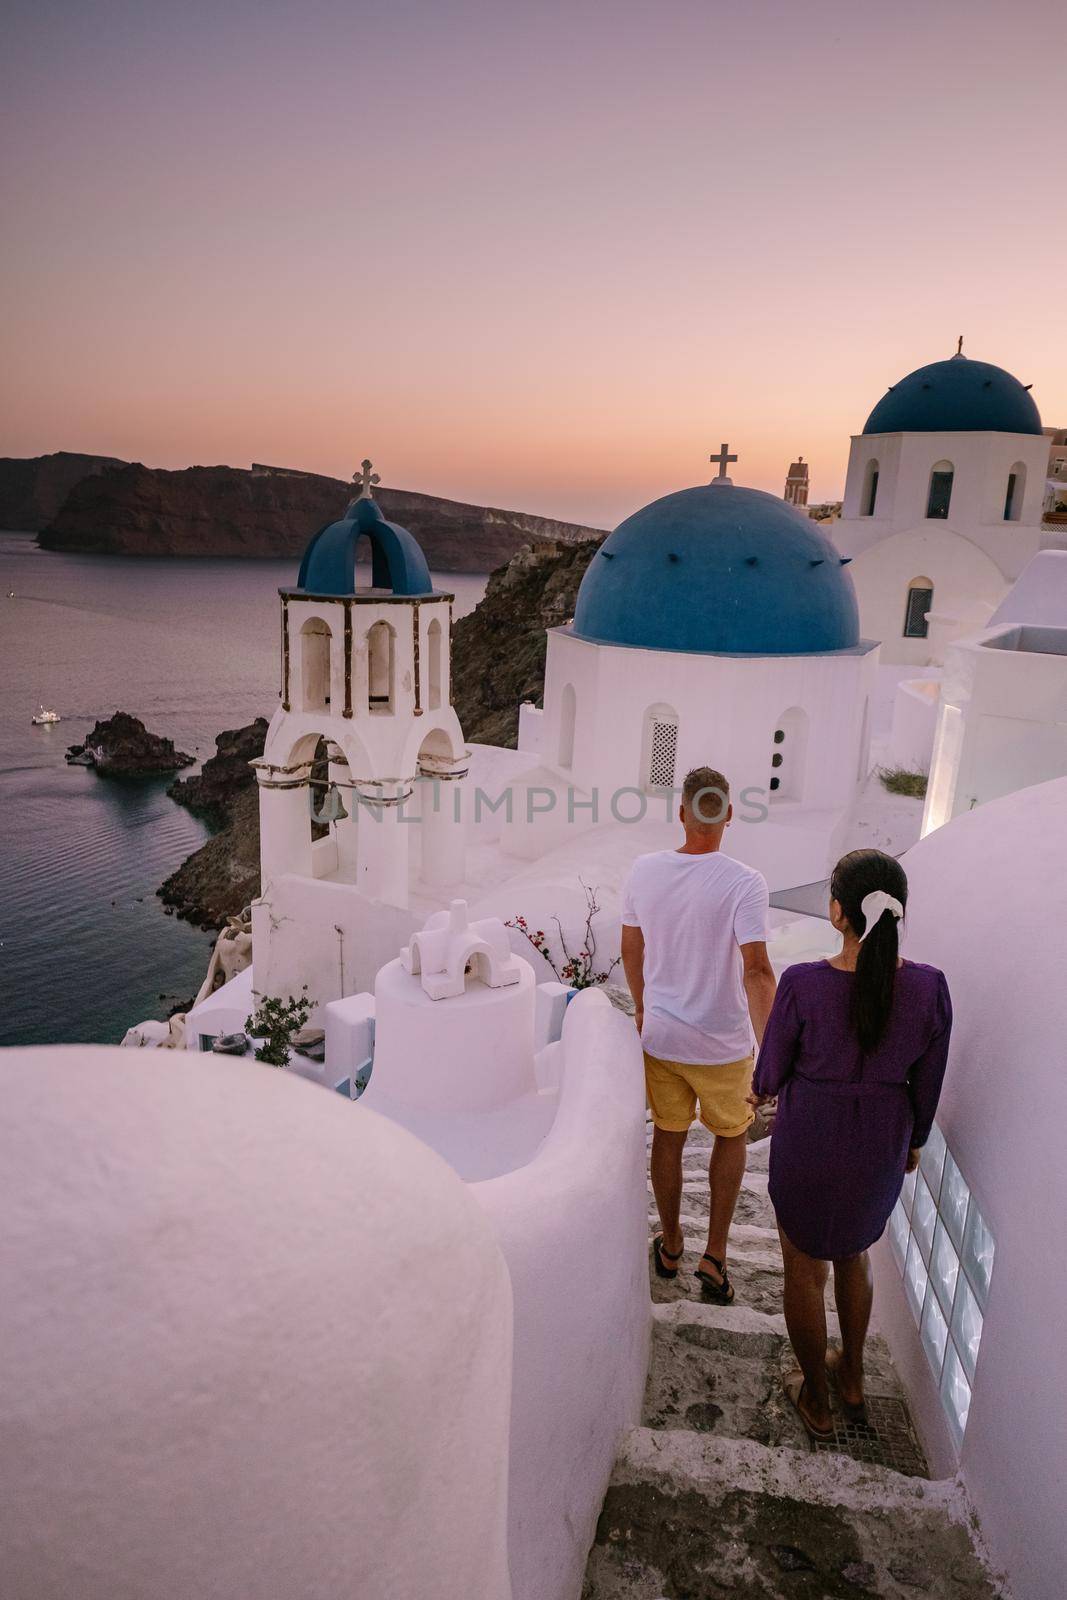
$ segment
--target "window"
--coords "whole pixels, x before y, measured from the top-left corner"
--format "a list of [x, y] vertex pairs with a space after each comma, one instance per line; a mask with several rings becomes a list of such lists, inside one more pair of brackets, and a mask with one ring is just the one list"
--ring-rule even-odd
[[934, 591], [932, 581], [924, 576], [912, 580], [908, 586], [903, 634], [907, 638], [926, 638], [928, 634], [928, 613], [932, 606]]
[[873, 516], [877, 500], [879, 477], [879, 463], [877, 459], [873, 459], [867, 463], [861, 502], [861, 516]]
[[954, 469], [951, 462], [942, 461], [935, 464], [931, 474], [926, 515], [928, 519], [947, 519], [950, 505], [953, 485]]
[[890, 1220], [888, 1234], [893, 1255], [904, 1280], [905, 1292], [957, 1446], [961, 1445], [967, 1421], [995, 1252], [993, 1237], [939, 1128], [935, 1124], [916, 1173], [909, 1174]]
[[1005, 521], [1015, 521], [1020, 520], [1026, 480], [1026, 470], [1024, 462], [1015, 462], [1008, 476], [1003, 516]]
[[328, 709], [330, 704], [330, 668], [331, 638], [330, 629], [321, 618], [310, 618], [301, 628], [301, 664], [302, 708], [306, 711], [323, 711]]
[[646, 713], [643, 764], [646, 788], [658, 791], [670, 791], [674, 788], [677, 754], [678, 730], [678, 715], [672, 708], [665, 705], [652, 706]]
[[563, 689], [560, 702], [559, 742], [558, 763], [560, 767], [569, 768], [573, 765], [575, 734], [576, 712], [576, 694], [573, 686], [568, 683]]
[[786, 711], [779, 720], [772, 737], [771, 771], [769, 789], [773, 798], [780, 800], [800, 800], [803, 796], [804, 772], [808, 727], [808, 715], [798, 706]]
[[439, 709], [442, 703], [442, 676], [443, 638], [441, 625], [438, 619], [432, 619], [427, 632], [428, 674], [428, 709], [432, 710]]
[[378, 621], [369, 629], [368, 637], [369, 710], [373, 713], [385, 714], [394, 710], [395, 654], [395, 633], [390, 624], [384, 621]]

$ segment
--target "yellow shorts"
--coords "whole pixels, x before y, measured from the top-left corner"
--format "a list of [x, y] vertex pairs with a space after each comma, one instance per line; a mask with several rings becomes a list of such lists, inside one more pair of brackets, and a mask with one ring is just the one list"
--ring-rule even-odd
[[735, 1138], [745, 1132], [754, 1120], [754, 1110], [746, 1101], [752, 1087], [754, 1056], [722, 1065], [695, 1065], [662, 1060], [644, 1053], [647, 1100], [655, 1126], [665, 1131], [686, 1132], [695, 1118], [699, 1100], [699, 1119], [714, 1135]]

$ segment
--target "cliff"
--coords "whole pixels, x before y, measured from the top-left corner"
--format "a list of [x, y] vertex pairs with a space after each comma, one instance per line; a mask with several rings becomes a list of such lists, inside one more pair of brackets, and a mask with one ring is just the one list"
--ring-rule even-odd
[[116, 458], [61, 451], [33, 458], [0, 458], [0, 529], [17, 531], [40, 531], [53, 522], [74, 486], [86, 477], [99, 474], [109, 468], [125, 465]]
[[[46, 549], [128, 555], [299, 558], [312, 534], [323, 524], [340, 516], [354, 493], [351, 485], [328, 477], [274, 470], [249, 471], [223, 466], [168, 471], [135, 464], [116, 468], [75, 483], [61, 508], [40, 535], [39, 542]], [[409, 491], [379, 487], [375, 495], [386, 518], [404, 524], [420, 542], [432, 570], [486, 573], [506, 560], [530, 538], [582, 539], [597, 531], [524, 513], [469, 505]]]
[[[467, 739], [515, 747], [519, 704], [524, 699], [540, 702], [543, 692], [547, 629], [565, 623], [572, 616], [578, 585], [600, 541], [589, 540], [579, 543], [546, 541], [521, 549], [506, 567], [492, 573], [485, 598], [471, 615], [455, 623], [452, 656], [455, 705]], [[267, 724], [260, 718], [250, 726], [218, 735], [215, 755], [206, 762], [200, 775], [173, 783], [168, 793], [221, 825], [221, 831], [190, 856], [160, 887], [158, 894], [180, 916], [204, 928], [219, 928], [260, 892], [258, 798], [248, 761], [261, 753]]]

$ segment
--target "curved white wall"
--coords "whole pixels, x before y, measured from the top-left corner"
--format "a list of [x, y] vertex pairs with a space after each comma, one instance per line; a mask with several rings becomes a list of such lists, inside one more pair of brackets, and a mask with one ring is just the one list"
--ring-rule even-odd
[[[1063, 1509], [1067, 1499], [1067, 1393], [1063, 1380], [1063, 1344], [1067, 1315], [1067, 1277], [1063, 1270], [1063, 1235], [1067, 1206], [1067, 1056], [1067, 923], [1062, 912], [1067, 875], [1067, 778], [1018, 792], [958, 818], [922, 841], [903, 858], [910, 884], [906, 954], [945, 969], [956, 1009], [951, 1053], [938, 1122], [995, 1239], [995, 1259], [960, 1469], [997, 1563], [1006, 1569], [1017, 1600], [1060, 1600], [1066, 1556]], [[877, 1248], [879, 1321], [888, 1333], [936, 1448], [940, 1407], [886, 1241]]]
[[155, 1054], [76, 1046], [0, 1053], [0, 1205], [3, 1233], [0, 1537], [5, 1600], [336, 1600], [507, 1600], [505, 1483], [511, 1358], [511, 1299], [506, 1270], [483, 1213], [447, 1166], [406, 1132], [318, 1088], [255, 1063]]
[[927, 665], [933, 654], [931, 638], [904, 638], [903, 633], [909, 583], [918, 576], [928, 577], [933, 583], [933, 611], [957, 616], [956, 636], [983, 626], [992, 609], [1002, 600], [1008, 586], [995, 563], [969, 539], [951, 531], [945, 523], [930, 522], [883, 538], [853, 560], [850, 567], [860, 609], [861, 627], [865, 636], [881, 640], [881, 662]]

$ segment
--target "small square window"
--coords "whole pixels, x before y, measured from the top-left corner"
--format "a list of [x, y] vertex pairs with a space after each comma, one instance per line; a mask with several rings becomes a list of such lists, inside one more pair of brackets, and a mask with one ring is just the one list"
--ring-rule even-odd
[[969, 1200], [970, 1196], [968, 1187], [951, 1153], [946, 1155], [939, 1202], [939, 1209], [949, 1234], [958, 1250], [962, 1248]]
[[958, 1284], [952, 1323], [952, 1336], [968, 1378], [973, 1382], [976, 1364], [983, 1328], [983, 1316], [965, 1275]]
[[904, 1273], [905, 1291], [914, 1316], [917, 1322], [920, 1320], [927, 1290], [928, 1274], [914, 1235], [909, 1244]]
[[930, 1265], [931, 1279], [946, 1316], [951, 1314], [960, 1268], [959, 1258], [943, 1221], [939, 1220], [936, 1228]]
[[936, 1380], [940, 1378], [948, 1342], [948, 1324], [931, 1286], [927, 1293], [920, 1328], [922, 1343]]
[[950, 1342], [947, 1349], [941, 1383], [941, 1396], [956, 1443], [961, 1444], [967, 1423], [971, 1399], [971, 1388], [955, 1348]]
[[980, 1306], [985, 1308], [993, 1265], [995, 1247], [992, 1235], [981, 1215], [972, 1195], [964, 1239], [963, 1256], [964, 1269]]
[[929, 1263], [937, 1217], [935, 1202], [920, 1170], [919, 1180], [916, 1187], [911, 1220], [913, 1236], [917, 1242], [924, 1262]]

